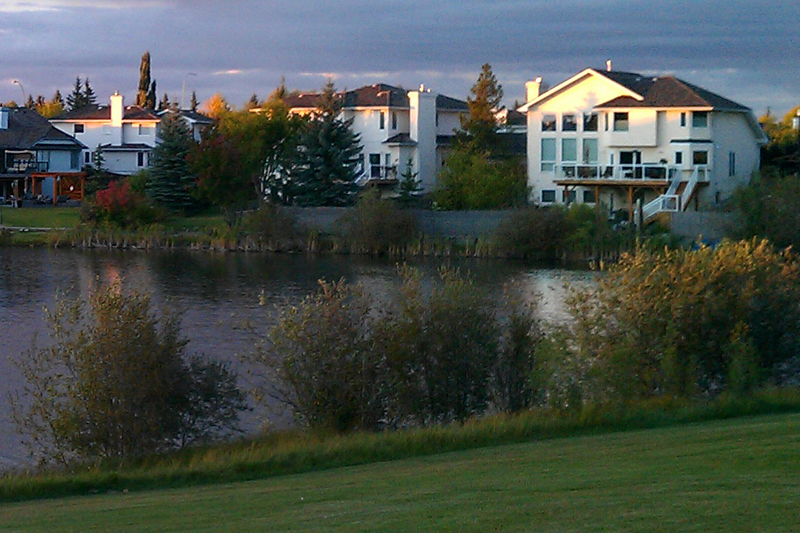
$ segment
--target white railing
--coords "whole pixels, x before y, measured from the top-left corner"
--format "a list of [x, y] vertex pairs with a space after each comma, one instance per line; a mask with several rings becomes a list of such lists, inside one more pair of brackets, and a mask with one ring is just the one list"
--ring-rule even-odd
[[661, 212], [679, 212], [680, 198], [678, 195], [670, 194], [663, 194], [642, 207], [642, 220], [647, 221]]
[[694, 167], [694, 169], [681, 195], [681, 208], [685, 211], [697, 185], [701, 181], [708, 181], [708, 168], [704, 165], [699, 165]]
[[648, 164], [613, 165], [581, 164], [576, 163], [566, 164], [561, 163], [554, 166], [555, 180], [584, 179], [635, 180], [672, 181], [681, 175], [682, 170], [678, 167], [662, 164]]

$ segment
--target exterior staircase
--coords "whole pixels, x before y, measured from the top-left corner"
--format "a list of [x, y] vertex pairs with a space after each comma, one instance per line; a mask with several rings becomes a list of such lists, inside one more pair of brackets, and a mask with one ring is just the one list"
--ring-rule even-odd
[[645, 224], [651, 221], [657, 216], [662, 213], [685, 211], [700, 182], [708, 180], [708, 168], [704, 165], [697, 165], [694, 169], [682, 192], [678, 195], [678, 190], [682, 181], [682, 172], [676, 171], [665, 194], [660, 195], [655, 199], [642, 207], [642, 219]]

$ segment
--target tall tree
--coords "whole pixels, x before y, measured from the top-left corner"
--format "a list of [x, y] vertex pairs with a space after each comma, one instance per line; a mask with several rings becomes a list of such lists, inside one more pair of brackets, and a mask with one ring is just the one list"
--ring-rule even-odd
[[96, 105], [96, 95], [91, 87], [89, 78], [87, 77], [84, 82], [83, 87], [84, 105]]
[[484, 64], [476, 82], [472, 87], [467, 102], [470, 111], [469, 118], [462, 121], [462, 133], [457, 140], [462, 144], [468, 144], [478, 151], [496, 152], [500, 147], [501, 142], [497, 132], [498, 126], [495, 115], [497, 111], [501, 110], [501, 103], [503, 96], [503, 90], [493, 72], [490, 64]]
[[361, 151], [360, 137], [351, 130], [352, 120], [343, 120], [338, 117], [341, 106], [340, 100], [336, 95], [333, 83], [329, 80], [319, 98], [317, 108], [306, 125], [300, 140], [301, 149], [296, 151], [295, 173], [292, 177], [296, 204], [304, 206], [337, 206], [350, 205], [354, 200], [358, 187], [356, 183], [358, 158]]
[[85, 105], [85, 97], [83, 91], [83, 83], [79, 75], [76, 79], [72, 92], [68, 95], [66, 100], [69, 111], [81, 108]]
[[245, 110], [255, 109], [260, 107], [260, 103], [257, 94], [253, 93], [251, 96], [245, 104]]
[[33, 94], [29, 94], [26, 101], [25, 106], [28, 109], [35, 109], [36, 107], [36, 103], [32, 95]]
[[197, 98], [196, 92], [192, 91], [190, 102], [190, 109], [193, 111], [197, 111], [199, 104]]
[[225, 98], [220, 93], [216, 93], [203, 104], [203, 111], [209, 118], [218, 119], [231, 112], [230, 106]]
[[171, 105], [170, 102], [169, 98], [167, 93], [165, 92], [162, 98], [159, 103], [158, 107], [158, 111], [161, 111], [169, 109]]
[[65, 103], [62, 95], [59, 89], [56, 89], [56, 90], [52, 99], [51, 98], [51, 103], [56, 104], [60, 104], [63, 108], [65, 104]]
[[141, 58], [140, 69], [140, 74], [136, 102], [137, 106], [147, 107], [148, 95], [151, 84], [151, 70], [150, 65], [151, 59], [149, 51], [146, 51]]
[[158, 142], [153, 151], [153, 161], [147, 187], [147, 193], [155, 201], [174, 211], [189, 211], [194, 205], [192, 195], [196, 180], [189, 168], [187, 157], [194, 144], [192, 134], [188, 125], [178, 113], [168, 113], [163, 116], [158, 134]]

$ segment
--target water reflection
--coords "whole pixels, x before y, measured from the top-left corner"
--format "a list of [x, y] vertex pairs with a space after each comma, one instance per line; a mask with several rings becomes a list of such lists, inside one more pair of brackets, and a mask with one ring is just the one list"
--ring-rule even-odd
[[[182, 332], [190, 341], [188, 349], [240, 365], [238, 356], [252, 350], [256, 335], [265, 333], [274, 321], [277, 310], [316, 290], [319, 279], [357, 282], [378, 297], [386, 297], [398, 282], [396, 261], [343, 256], [312, 257], [300, 254], [219, 254], [183, 251], [170, 252], [90, 251], [0, 248], [0, 469], [25, 463], [25, 456], [9, 417], [8, 393], [19, 386], [20, 377], [12, 361], [29, 349], [35, 335], [41, 342], [47, 340], [47, 327], [42, 310], [52, 306], [57, 290], [72, 296], [86, 296], [95, 284], [122, 278], [124, 287], [150, 293], [157, 304], [182, 311]], [[408, 262], [429, 278], [445, 263], [468, 273], [495, 298], [500, 298], [505, 285], [523, 300], [532, 300], [541, 295], [539, 312], [546, 320], [557, 321], [564, 319], [563, 303], [565, 287], [591, 283], [594, 273], [553, 269], [539, 269], [520, 263], [489, 260], [458, 260], [422, 259]], [[247, 416], [246, 427], [251, 431], [257, 428], [264, 413], [256, 411]], [[277, 426], [290, 424], [288, 419], [271, 420]], [[267, 307], [258, 305], [261, 293], [266, 298]]]

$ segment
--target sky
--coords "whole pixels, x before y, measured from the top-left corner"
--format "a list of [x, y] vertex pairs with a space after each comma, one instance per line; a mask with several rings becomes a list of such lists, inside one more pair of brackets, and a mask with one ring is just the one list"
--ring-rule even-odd
[[202, 102], [217, 91], [235, 106], [240, 106], [254, 93], [264, 99], [284, 78], [289, 89], [316, 90], [331, 77], [339, 90], [381, 82], [413, 89], [422, 84], [437, 92], [465, 100], [483, 64], [489, 62], [505, 92], [505, 105], [524, 100], [524, 82], [542, 75], [545, 85], [553, 86], [587, 67], [602, 69], [610, 58], [614, 69], [652, 75], [671, 74], [744, 104], [761, 116], [769, 107], [779, 117], [800, 103], [800, 0], [316, 0], [0, 0], [0, 101], [21, 100], [23, 93], [51, 97], [57, 88], [66, 96], [77, 76], [88, 77], [101, 103], [117, 90], [132, 104], [137, 89], [141, 54], [150, 50], [159, 98], [165, 93], [180, 102], [185, 83], [186, 103], [193, 89]]

